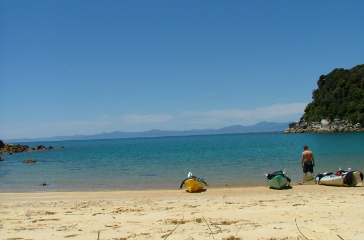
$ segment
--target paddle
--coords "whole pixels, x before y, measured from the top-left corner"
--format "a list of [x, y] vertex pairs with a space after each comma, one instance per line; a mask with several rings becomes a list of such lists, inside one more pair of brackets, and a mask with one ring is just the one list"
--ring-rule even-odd
[[184, 183], [185, 183], [186, 180], [189, 180], [187, 179], [183, 180], [183, 181], [180, 186], [180, 190], [182, 188]]
[[183, 181], [180, 186], [180, 190], [183, 186], [183, 185], [185, 182], [186, 181], [192, 177], [193, 177], [193, 175], [191, 171], [189, 171], [188, 176], [189, 177], [184, 180]]
[[303, 185], [305, 183], [315, 179], [316, 178], [312, 178], [307, 180], [306, 180], [302, 182], [299, 182], [300, 185]]

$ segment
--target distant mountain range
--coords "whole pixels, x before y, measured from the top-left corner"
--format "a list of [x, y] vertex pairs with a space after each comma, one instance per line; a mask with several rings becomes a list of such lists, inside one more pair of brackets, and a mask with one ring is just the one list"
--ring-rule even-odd
[[175, 136], [204, 135], [223, 134], [246, 133], [271, 132], [279, 132], [283, 131], [288, 128], [288, 127], [291, 122], [282, 123], [270, 122], [263, 121], [251, 126], [245, 126], [237, 125], [216, 129], [193, 130], [177, 131], [165, 131], [154, 129], [149, 131], [141, 132], [126, 132], [116, 131], [108, 133], [103, 133], [92, 135], [83, 135], [65, 136], [43, 137], [39, 138], [35, 138], [13, 139], [7, 140], [4, 142], [24, 142], [47, 141], [79, 140], [105, 139], [126, 138], [156, 137]]

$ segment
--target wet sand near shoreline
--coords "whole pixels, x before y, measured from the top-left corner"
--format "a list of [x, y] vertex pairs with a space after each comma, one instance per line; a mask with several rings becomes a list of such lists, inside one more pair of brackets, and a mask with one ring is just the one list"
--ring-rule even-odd
[[189, 193], [184, 190], [104, 191], [96, 192], [50, 192], [28, 193], [0, 193], [0, 233], [1, 239], [155, 239], [300, 239], [364, 239], [364, 233], [362, 225], [364, 221], [364, 210], [363, 206], [364, 188], [360, 183], [355, 187], [334, 187], [319, 185], [293, 185], [291, 189], [275, 190], [265, 187], [206, 188], [206, 190], [198, 193]]

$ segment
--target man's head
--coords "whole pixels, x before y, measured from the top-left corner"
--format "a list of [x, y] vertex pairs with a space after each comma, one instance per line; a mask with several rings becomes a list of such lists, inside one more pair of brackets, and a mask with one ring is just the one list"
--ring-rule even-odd
[[304, 150], [308, 150], [308, 146], [306, 145], [304, 145], [303, 148]]

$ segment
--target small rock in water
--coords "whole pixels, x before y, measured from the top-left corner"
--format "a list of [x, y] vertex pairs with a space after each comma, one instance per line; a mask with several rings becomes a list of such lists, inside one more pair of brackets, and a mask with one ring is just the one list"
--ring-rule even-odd
[[33, 159], [26, 159], [21, 162], [26, 163], [34, 163], [37, 161]]

